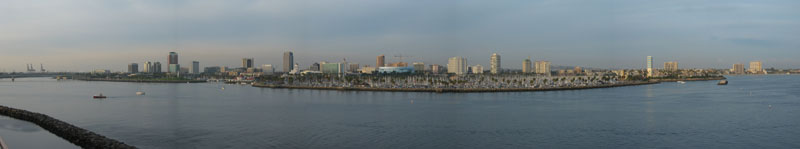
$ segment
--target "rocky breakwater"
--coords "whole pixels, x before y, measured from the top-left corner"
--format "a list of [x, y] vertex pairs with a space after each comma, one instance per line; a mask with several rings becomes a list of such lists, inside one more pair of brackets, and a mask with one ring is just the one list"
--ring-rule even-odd
[[137, 147], [128, 145], [122, 142], [108, 138], [82, 128], [77, 127], [43, 114], [28, 111], [4, 106], [0, 106], [0, 114], [17, 119], [27, 121], [35, 124], [64, 139], [80, 147], [93, 149], [96, 148], [101, 149], [111, 148], [132, 149]]

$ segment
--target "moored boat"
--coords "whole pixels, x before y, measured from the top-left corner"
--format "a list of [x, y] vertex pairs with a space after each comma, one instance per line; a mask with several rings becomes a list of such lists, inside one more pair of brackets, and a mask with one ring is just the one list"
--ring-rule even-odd
[[96, 99], [101, 98], [107, 98], [107, 96], [104, 96], [102, 93], [98, 95], [95, 95], [92, 97]]
[[722, 80], [717, 84], [720, 85], [727, 85], [728, 83], [728, 81], [726, 80]]

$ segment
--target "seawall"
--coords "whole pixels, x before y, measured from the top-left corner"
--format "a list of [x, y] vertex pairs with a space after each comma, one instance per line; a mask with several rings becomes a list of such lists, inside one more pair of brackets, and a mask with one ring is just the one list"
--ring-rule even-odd
[[254, 84], [253, 87], [272, 88], [302, 89], [329, 90], [354, 91], [375, 91], [398, 92], [425, 92], [448, 93], [458, 93], [481, 92], [517, 92], [540, 91], [574, 90], [617, 87], [637, 85], [655, 84], [660, 82], [650, 81], [643, 81], [639, 82], [635, 82], [615, 84], [592, 86], [565, 87], [549, 88], [383, 88], [361, 87], [321, 87], [299, 86], [272, 85], [262, 84]]
[[4, 106], [0, 106], [0, 114], [6, 116], [21, 120], [27, 121], [33, 123], [54, 134], [74, 144], [83, 148], [96, 149], [116, 148], [125, 149], [133, 149], [137, 147], [128, 145], [122, 142], [115, 140], [109, 138], [75, 126], [51, 117], [43, 114], [28, 111]]
[[98, 81], [117, 82], [129, 82], [148, 83], [204, 83], [208, 81], [203, 80], [139, 80], [119, 79], [98, 79], [94, 78], [88, 79], [83, 78], [81, 79], [76, 79], [74, 80], [91, 81]]

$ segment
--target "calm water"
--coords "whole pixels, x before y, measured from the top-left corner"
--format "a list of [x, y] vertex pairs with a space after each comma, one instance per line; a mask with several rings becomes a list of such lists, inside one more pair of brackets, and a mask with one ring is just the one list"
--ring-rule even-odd
[[[246, 86], [215, 84], [152, 84], [108, 82], [58, 81], [43, 78], [19, 79], [15, 82], [0, 79], [0, 104], [40, 112], [142, 148], [533, 148], [800, 148], [800, 76], [732, 76], [728, 86], [717, 86], [716, 81], [690, 82], [685, 84], [667, 83], [640, 86], [572, 91], [455, 94], [374, 92], [354, 92], [255, 88]], [[91, 99], [90, 95], [102, 92], [112, 98], [102, 100]], [[145, 97], [133, 95], [140, 88], [148, 93]]]

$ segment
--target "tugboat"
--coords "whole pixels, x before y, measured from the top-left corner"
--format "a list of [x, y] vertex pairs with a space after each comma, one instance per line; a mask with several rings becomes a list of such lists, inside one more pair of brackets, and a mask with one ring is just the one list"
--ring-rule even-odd
[[728, 83], [728, 81], [726, 80], [722, 80], [717, 84], [720, 85], [727, 85]]
[[108, 96], [105, 96], [101, 93], [98, 95], [93, 96], [93, 98], [98, 99], [108, 98], [106, 97]]

